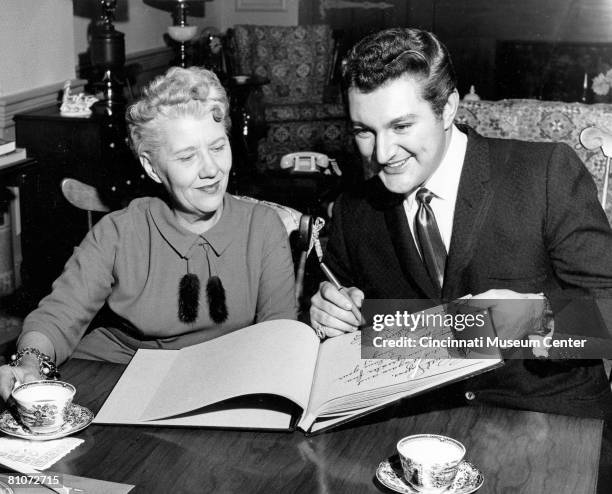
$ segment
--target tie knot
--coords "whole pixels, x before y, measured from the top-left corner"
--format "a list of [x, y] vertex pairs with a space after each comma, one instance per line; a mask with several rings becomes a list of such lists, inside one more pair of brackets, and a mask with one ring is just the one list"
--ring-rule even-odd
[[416, 196], [417, 201], [418, 201], [424, 204], [429, 204], [431, 200], [434, 196], [433, 192], [432, 192], [427, 189], [423, 187], [417, 191]]

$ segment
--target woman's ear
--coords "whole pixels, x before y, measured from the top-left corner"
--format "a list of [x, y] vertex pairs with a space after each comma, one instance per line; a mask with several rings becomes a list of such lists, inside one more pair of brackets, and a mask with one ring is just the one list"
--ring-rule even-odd
[[443, 109], [443, 113], [442, 115], [444, 123], [444, 128], [447, 129], [451, 126], [453, 122], [457, 112], [459, 104], [459, 94], [456, 88], [449, 96], [445, 105]]
[[148, 176], [154, 181], [158, 183], [162, 183], [160, 178], [153, 166], [151, 162], [150, 155], [147, 153], [143, 153], [139, 155], [139, 160], [143, 168]]

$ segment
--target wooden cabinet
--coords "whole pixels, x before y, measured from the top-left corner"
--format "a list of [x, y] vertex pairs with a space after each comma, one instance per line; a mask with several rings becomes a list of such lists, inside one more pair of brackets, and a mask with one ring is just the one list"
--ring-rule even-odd
[[24, 281], [31, 298], [37, 299], [49, 292], [53, 280], [60, 274], [65, 263], [87, 231], [87, 213], [77, 209], [66, 201], [61, 192], [60, 185], [63, 178], [72, 177], [97, 187], [105, 202], [113, 209], [119, 209], [136, 197], [157, 192], [156, 185], [148, 179], [127, 144], [124, 114], [115, 116], [65, 117], [60, 115], [57, 107], [53, 106], [15, 115], [17, 146], [27, 148], [28, 156], [36, 159], [37, 164], [21, 178], [22, 214], [27, 216], [27, 224], [23, 224], [23, 233], [27, 239], [24, 243], [23, 261]]

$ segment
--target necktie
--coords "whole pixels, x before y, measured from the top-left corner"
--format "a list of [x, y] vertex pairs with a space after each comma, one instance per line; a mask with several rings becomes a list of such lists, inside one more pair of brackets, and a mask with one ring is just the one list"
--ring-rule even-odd
[[416, 194], [416, 199], [418, 203], [418, 208], [415, 221], [416, 231], [416, 238], [419, 245], [424, 264], [434, 286], [441, 295], [443, 283], [447, 252], [441, 237], [433, 211], [429, 203], [434, 196], [432, 192], [425, 188], [420, 188]]

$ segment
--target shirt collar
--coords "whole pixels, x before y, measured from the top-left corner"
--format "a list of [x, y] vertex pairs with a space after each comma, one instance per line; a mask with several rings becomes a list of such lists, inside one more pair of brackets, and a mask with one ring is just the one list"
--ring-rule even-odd
[[220, 219], [211, 229], [200, 235], [183, 228], [178, 222], [173, 209], [164, 201], [158, 198], [152, 201], [149, 211], [154, 224], [167, 243], [183, 258], [190, 258], [194, 251], [192, 247], [196, 244], [203, 244], [202, 240], [208, 243], [217, 256], [220, 256], [231, 242], [235, 232], [237, 231], [236, 226], [235, 201], [229, 194], [225, 194], [223, 200], [223, 211]]
[[434, 172], [423, 185], [425, 187], [432, 192], [439, 198], [454, 202], [458, 189], [462, 169], [467, 145], [467, 136], [463, 133], [453, 124], [451, 128], [451, 136], [449, 145], [440, 164]]

